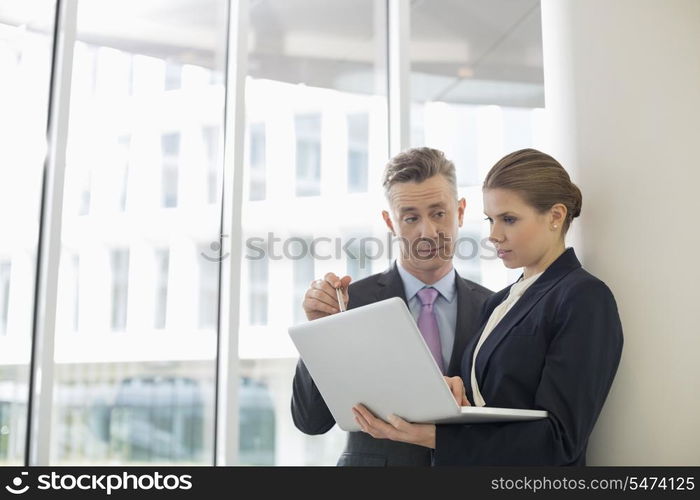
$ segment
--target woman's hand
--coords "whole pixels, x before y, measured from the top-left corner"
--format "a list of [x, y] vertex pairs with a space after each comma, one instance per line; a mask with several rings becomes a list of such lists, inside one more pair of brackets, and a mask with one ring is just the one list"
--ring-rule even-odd
[[355, 415], [355, 420], [363, 431], [378, 439], [387, 439], [419, 445], [435, 449], [436, 435], [435, 424], [412, 424], [395, 415], [390, 415], [388, 423], [379, 418], [375, 417], [368, 409], [361, 404], [359, 404], [352, 408]]
[[471, 406], [471, 404], [467, 398], [465, 389], [464, 384], [462, 378], [458, 376], [454, 377], [448, 377], [444, 377], [455, 399], [460, 406]]

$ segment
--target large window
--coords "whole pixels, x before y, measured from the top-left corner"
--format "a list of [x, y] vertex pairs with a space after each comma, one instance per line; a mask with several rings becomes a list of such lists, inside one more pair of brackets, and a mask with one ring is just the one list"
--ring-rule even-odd
[[7, 0], [0, 3], [0, 464], [21, 465], [25, 459], [25, 444], [27, 425], [27, 405], [36, 272], [43, 169], [46, 149], [46, 133], [50, 82], [55, 4], [54, 0]]
[[[77, 0], [61, 32], [69, 44], [57, 47], [56, 79], [69, 58], [71, 94], [50, 95], [56, 0], [4, 0], [0, 5], [0, 275], [0, 464], [24, 463], [30, 373], [47, 366], [45, 357], [31, 365], [32, 333], [53, 339], [51, 388], [51, 417], [38, 423], [47, 433], [49, 465], [90, 464], [211, 464], [214, 460], [215, 420], [239, 426], [238, 464], [335, 464], [346, 437], [337, 427], [322, 436], [307, 436], [296, 430], [290, 415], [291, 382], [298, 355], [286, 332], [290, 325], [307, 320], [300, 304], [311, 281], [330, 271], [360, 279], [386, 269], [398, 253], [380, 213], [386, 206], [380, 176], [389, 155], [388, 50], [389, 2], [370, 0], [261, 0], [238, 2], [211, 0]], [[397, 52], [409, 54], [411, 72], [398, 83], [412, 98], [402, 115], [411, 127], [406, 143], [440, 148], [456, 163], [460, 194], [469, 201], [455, 266], [462, 275], [497, 290], [512, 278], [486, 246], [479, 183], [494, 160], [517, 147], [545, 147], [539, 2], [429, 0], [400, 3], [410, 11], [410, 43]], [[238, 414], [216, 416], [217, 336], [236, 338], [239, 359], [233, 369]], [[238, 39], [227, 9], [246, 4], [246, 71], [241, 82], [226, 82], [240, 68], [228, 43]], [[49, 99], [54, 103], [50, 130], [66, 115], [68, 124], [51, 147], [65, 152], [65, 174], [60, 185], [61, 158], [45, 158]], [[35, 328], [34, 311], [42, 319], [48, 292], [56, 296], [55, 327]], [[41, 203], [54, 214], [61, 210], [60, 232], [50, 233], [39, 227]], [[39, 235], [49, 247], [53, 269], [37, 274]], [[240, 301], [235, 319], [220, 287], [231, 287]], [[36, 284], [58, 271], [57, 289], [35, 292]], [[62, 186], [62, 207], [41, 195]], [[241, 256], [230, 274], [220, 272], [231, 255]], [[227, 229], [221, 225], [232, 214], [239, 218]], [[237, 107], [245, 90], [244, 115]], [[217, 329], [233, 320], [230, 332]]]
[[[239, 341], [242, 379], [267, 395], [275, 434], [261, 434], [261, 443], [268, 447], [264, 459], [271, 464], [334, 464], [340, 454], [346, 436], [337, 427], [324, 436], [305, 436], [295, 428], [290, 415], [291, 381], [298, 355], [287, 335], [288, 326], [306, 319], [300, 303], [311, 281], [329, 271], [341, 272], [358, 269], [357, 280], [363, 275], [357, 260], [349, 259], [344, 251], [336, 252], [336, 243], [367, 230], [362, 236], [382, 235], [380, 172], [388, 153], [387, 126], [385, 16], [385, 3], [366, 0], [347, 2], [319, 2], [276, 0], [264, 0], [251, 3], [248, 72], [246, 84], [247, 159], [243, 219], [244, 243], [256, 239], [255, 251], [243, 251], [241, 306]], [[241, 463], [257, 463], [241, 450]], [[241, 439], [246, 418], [241, 407]]]
[[[70, 107], [62, 228], [63, 261], [58, 296], [58, 321], [55, 340], [54, 399], [50, 459], [53, 464], [165, 463], [212, 464], [219, 261], [207, 261], [201, 250], [220, 238], [220, 173], [223, 169], [220, 134], [223, 129], [224, 105], [223, 83], [226, 24], [226, 2], [216, 0], [179, 2], [177, 10], [162, 0], [97, 1], [79, 0]], [[193, 12], [208, 12], [207, 16], [193, 18]]]
[[546, 149], [543, 116], [544, 97], [540, 8], [539, 2], [491, 2], [432, 0], [428, 2], [412, 2], [410, 17], [410, 39], [411, 146], [428, 146], [443, 150], [456, 166], [460, 195], [468, 199], [464, 225], [459, 234], [460, 242], [454, 265], [462, 275], [495, 290], [500, 289], [517, 278], [518, 270], [509, 272], [497, 259], [487, 240], [489, 228], [484, 222], [480, 184], [490, 167], [502, 156], [517, 149], [532, 147]]

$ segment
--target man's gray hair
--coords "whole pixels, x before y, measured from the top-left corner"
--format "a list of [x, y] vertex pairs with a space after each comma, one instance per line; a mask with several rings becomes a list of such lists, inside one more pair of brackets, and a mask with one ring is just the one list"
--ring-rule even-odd
[[388, 200], [391, 187], [397, 183], [414, 182], [421, 182], [436, 175], [443, 175], [452, 187], [456, 199], [457, 195], [457, 187], [455, 167], [451, 160], [447, 159], [442, 151], [426, 147], [412, 148], [398, 154], [388, 161], [385, 167], [383, 177], [383, 186]]

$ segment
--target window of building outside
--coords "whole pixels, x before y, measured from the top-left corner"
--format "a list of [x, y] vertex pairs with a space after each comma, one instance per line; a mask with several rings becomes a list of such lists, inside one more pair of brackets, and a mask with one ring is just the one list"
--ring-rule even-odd
[[129, 172], [129, 160], [131, 140], [131, 136], [127, 134], [117, 138], [117, 152], [115, 170], [115, 197], [114, 204], [117, 211], [125, 211], [126, 207]]
[[300, 305], [303, 302], [304, 296], [310, 284], [315, 278], [315, 260], [310, 252], [311, 238], [294, 236], [289, 240], [292, 244], [288, 246], [288, 257], [293, 263], [293, 290], [291, 307], [294, 312], [294, 325], [307, 320], [304, 312]]
[[162, 203], [164, 207], [169, 208], [176, 207], [178, 200], [178, 173], [180, 149], [180, 133], [169, 133], [162, 136], [161, 145], [162, 143], [162, 176], [161, 180], [162, 190]]
[[91, 180], [92, 174], [88, 171], [78, 174], [77, 172], [75, 177], [80, 176], [80, 190], [78, 204], [78, 215], [88, 215], [90, 211], [91, 193]]
[[251, 325], [266, 325], [268, 320], [268, 293], [269, 277], [268, 273], [269, 265], [268, 257], [249, 258], [249, 272], [250, 294], [249, 321]]
[[198, 309], [198, 328], [203, 329], [212, 329], [216, 327], [218, 315], [218, 298], [219, 292], [218, 287], [219, 275], [219, 257], [218, 253], [214, 251], [210, 245], [205, 246], [200, 246], [198, 265], [198, 293], [197, 297]]
[[368, 146], [369, 140], [368, 133], [369, 115], [366, 113], [356, 113], [347, 116], [348, 143], [347, 176], [348, 192], [355, 193], [367, 192], [368, 186], [368, 159]]
[[295, 117], [296, 153], [296, 196], [320, 196], [321, 186], [321, 114], [306, 114]]
[[155, 253], [155, 268], [156, 272], [155, 301], [154, 327], [158, 329], [163, 329], [166, 325], [167, 310], [168, 290], [169, 254], [169, 249], [158, 249]]
[[265, 123], [251, 123], [249, 129], [249, 145], [248, 150], [250, 181], [250, 190], [249, 201], [255, 201], [264, 200], [266, 195], [266, 144]]
[[221, 128], [217, 126], [208, 126], [203, 128], [203, 138], [207, 163], [207, 181], [206, 190], [208, 203], [213, 204], [217, 203], [219, 197], [221, 156], [222, 151], [221, 146]]
[[11, 268], [11, 261], [2, 261], [0, 264], [0, 335], [6, 335], [7, 333], [8, 315], [9, 307]]
[[69, 320], [71, 324], [70, 329], [74, 332], [79, 331], [79, 317], [80, 311], [79, 307], [80, 301], [80, 257], [76, 254], [71, 255], [67, 252], [65, 257], [69, 257], [69, 265], [70, 267], [68, 271], [70, 284], [67, 288], [72, 288], [72, 293], [70, 299], [73, 305], [66, 308], [66, 313], [72, 316]]
[[129, 251], [125, 249], [111, 250], [110, 257], [111, 283], [111, 329], [114, 331], [122, 331], [126, 328], [129, 272]]
[[361, 233], [352, 234], [348, 236], [348, 241], [345, 246], [348, 250], [347, 257], [346, 274], [351, 277], [356, 281], [372, 274], [372, 256], [376, 254], [377, 248], [376, 244], [364, 239], [370, 232], [369, 228]]

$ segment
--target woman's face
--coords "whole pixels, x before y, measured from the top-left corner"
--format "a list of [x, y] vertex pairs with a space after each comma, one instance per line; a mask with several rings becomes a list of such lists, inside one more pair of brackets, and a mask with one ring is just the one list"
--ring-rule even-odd
[[505, 266], [509, 268], [526, 268], [526, 277], [541, 271], [553, 261], [563, 245], [561, 234], [563, 217], [566, 213], [565, 206], [558, 204], [545, 213], [541, 213], [531, 206], [515, 191], [504, 189], [488, 189], [483, 191], [484, 210], [491, 227], [490, 238]]

